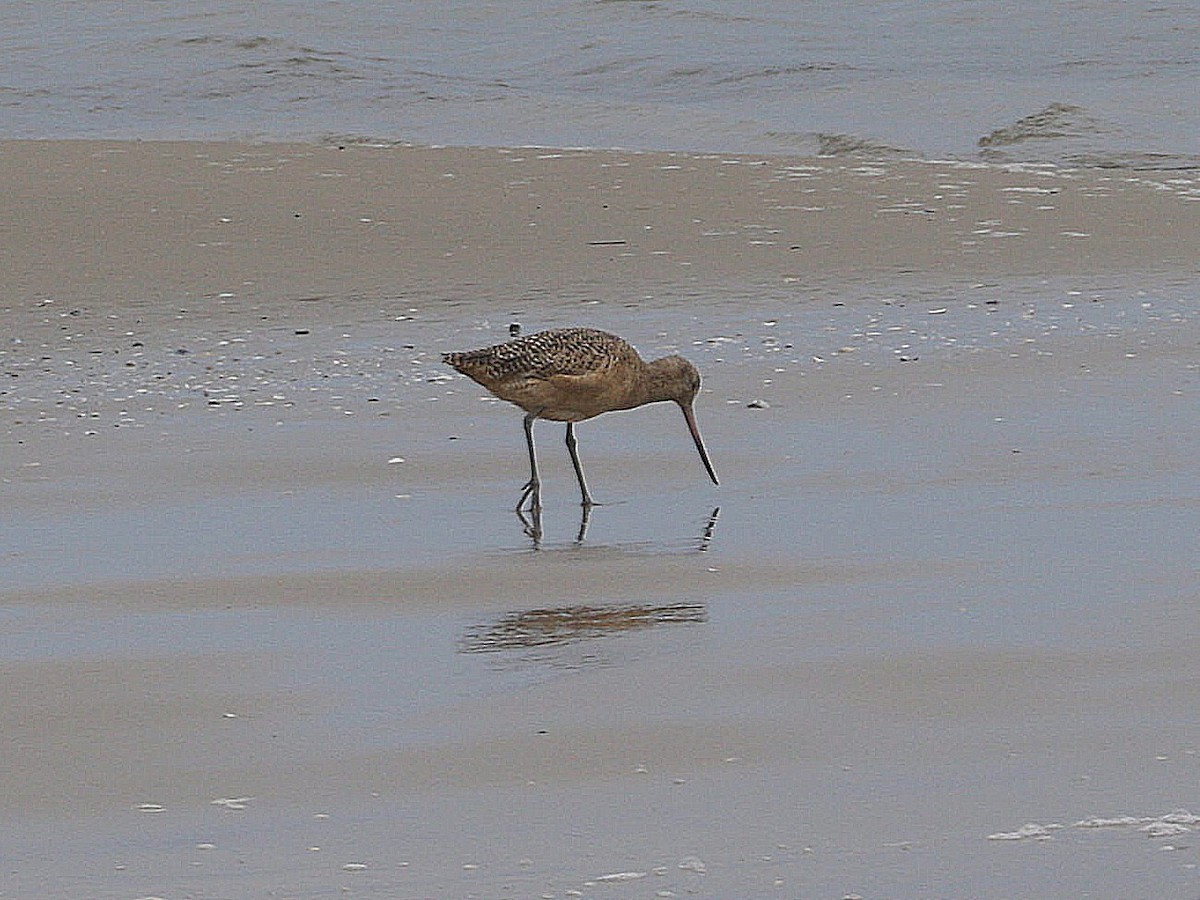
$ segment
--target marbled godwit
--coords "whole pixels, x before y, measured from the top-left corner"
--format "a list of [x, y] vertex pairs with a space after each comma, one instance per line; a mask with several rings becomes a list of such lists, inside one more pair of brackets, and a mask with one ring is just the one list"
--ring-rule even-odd
[[553, 329], [478, 350], [443, 354], [443, 361], [488, 389], [491, 393], [522, 408], [532, 476], [522, 489], [517, 511], [530, 499], [530, 509], [540, 509], [540, 483], [532, 429], [537, 418], [566, 422], [566, 442], [582, 494], [582, 506], [594, 506], [578, 456], [573, 424], [607, 412], [628, 409], [655, 402], [672, 401], [680, 406], [704, 466], [714, 484], [719, 483], [694, 418], [693, 403], [700, 386], [700, 374], [685, 358], [675, 355], [645, 362], [631, 345], [615, 335], [588, 328]]

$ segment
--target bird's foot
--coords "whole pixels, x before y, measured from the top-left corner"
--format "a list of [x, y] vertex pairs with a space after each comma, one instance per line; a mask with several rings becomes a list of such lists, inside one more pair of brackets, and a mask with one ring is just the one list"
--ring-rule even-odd
[[522, 524], [525, 534], [532, 539], [533, 543], [535, 549], [539, 548], [543, 533], [542, 528], [540, 508], [531, 510], [529, 519], [520, 508], [518, 508], [515, 513]]
[[540, 495], [540, 483], [532, 480], [524, 485], [516, 509], [519, 512], [526, 508], [525, 503], [527, 499], [530, 501], [528, 509], [536, 512], [541, 510]]

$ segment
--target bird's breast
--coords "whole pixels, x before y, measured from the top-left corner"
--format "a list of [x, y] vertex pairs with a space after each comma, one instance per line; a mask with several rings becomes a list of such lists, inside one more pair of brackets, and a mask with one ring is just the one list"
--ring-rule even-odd
[[548, 377], [520, 377], [508, 379], [491, 387], [492, 392], [502, 399], [512, 403], [544, 419], [566, 422], [579, 422], [610, 411], [631, 408], [626, 386], [613, 379], [587, 375], [575, 376], [555, 375]]

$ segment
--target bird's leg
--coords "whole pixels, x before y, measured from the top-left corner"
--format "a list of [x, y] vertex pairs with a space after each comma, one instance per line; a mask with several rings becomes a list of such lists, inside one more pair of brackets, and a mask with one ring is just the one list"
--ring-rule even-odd
[[581, 520], [576, 540], [576, 544], [581, 544], [585, 541], [588, 529], [592, 506], [587, 505], [583, 505], [581, 511]]
[[537, 413], [531, 412], [524, 417], [524, 426], [530, 459], [531, 475], [530, 479], [524, 486], [516, 508], [519, 513], [527, 498], [531, 500], [529, 508], [534, 511], [540, 510], [540, 481], [537, 464], [533, 434], [533, 424], [537, 417]]
[[586, 509], [595, 505], [588, 490], [580, 461], [577, 452], [577, 443], [574, 432], [573, 422], [567, 422], [566, 429], [566, 443], [580, 487], [582, 496], [582, 504]]

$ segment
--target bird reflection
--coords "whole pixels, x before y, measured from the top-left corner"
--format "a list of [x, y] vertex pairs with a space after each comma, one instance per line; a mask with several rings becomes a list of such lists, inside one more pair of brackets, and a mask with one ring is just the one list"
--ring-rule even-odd
[[460, 641], [460, 651], [466, 653], [483, 653], [553, 646], [672, 624], [707, 622], [707, 610], [704, 604], [681, 603], [655, 606], [644, 604], [578, 605], [530, 610], [508, 613], [493, 622], [469, 628]]
[[706, 552], [709, 548], [714, 535], [716, 526], [720, 511], [720, 507], [717, 507], [712, 510], [705, 527], [702, 533], [698, 550], [700, 552]]
[[[537, 550], [542, 548], [542, 540], [544, 533], [542, 523], [542, 508], [538, 508], [522, 510], [518, 508], [515, 512], [525, 534], [531, 539], [533, 549]], [[700, 553], [708, 551], [713, 539], [721, 507], [715, 507], [709, 515], [702, 530], [697, 548]], [[581, 506], [581, 518], [574, 543], [577, 547], [585, 542], [591, 518], [593, 506]]]

